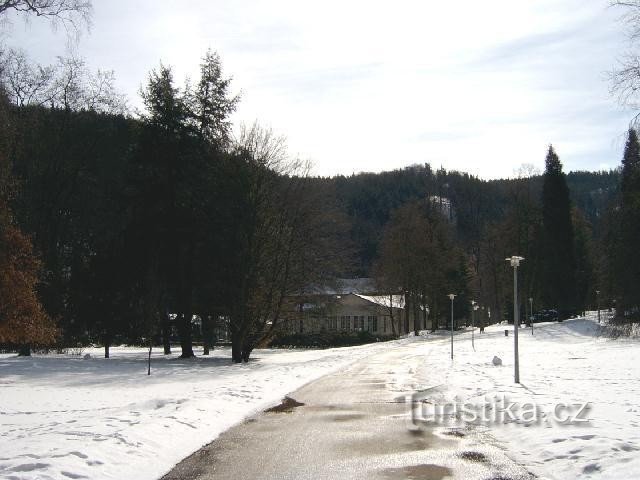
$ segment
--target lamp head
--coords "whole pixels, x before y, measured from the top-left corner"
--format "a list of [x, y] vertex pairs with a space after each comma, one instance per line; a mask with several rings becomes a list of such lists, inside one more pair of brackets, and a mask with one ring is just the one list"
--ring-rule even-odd
[[520, 262], [524, 260], [524, 257], [518, 256], [514, 256], [504, 259], [507, 261], [509, 261], [512, 267], [518, 267], [520, 263]]

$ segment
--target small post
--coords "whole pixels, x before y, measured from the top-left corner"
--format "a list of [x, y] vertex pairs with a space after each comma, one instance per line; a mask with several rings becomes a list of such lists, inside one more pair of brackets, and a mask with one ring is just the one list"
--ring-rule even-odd
[[474, 342], [474, 317], [475, 305], [475, 301], [473, 300], [471, 300], [471, 307], [472, 305], [471, 313], [472, 333], [472, 347], [475, 351]]
[[472, 315], [472, 346], [474, 351], [475, 351], [474, 338], [475, 324], [474, 319], [475, 313], [479, 308], [478, 304], [474, 305]]
[[152, 341], [151, 337], [149, 342], [148, 357], [148, 375], [150, 375], [151, 358], [152, 350]]
[[454, 356], [453, 351], [453, 347], [454, 321], [454, 298], [457, 296], [454, 294], [449, 294], [448, 297], [450, 298], [451, 302], [451, 359], [453, 360]]
[[599, 324], [601, 323], [600, 302], [600, 296], [599, 298], [600, 291], [596, 289], [597, 305], [598, 322]]
[[529, 299], [530, 309], [530, 313], [531, 331], [532, 336], [534, 333], [534, 319], [532, 311], [533, 307], [533, 298], [531, 297]]

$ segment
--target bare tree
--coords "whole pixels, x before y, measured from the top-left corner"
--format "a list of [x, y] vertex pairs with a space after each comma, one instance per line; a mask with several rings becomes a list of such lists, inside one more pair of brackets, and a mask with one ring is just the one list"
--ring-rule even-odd
[[[635, 109], [640, 109], [640, 99], [637, 94], [640, 92], [640, 56], [638, 52], [638, 43], [640, 40], [640, 0], [610, 0], [610, 6], [624, 9], [620, 20], [624, 24], [629, 41], [629, 50], [620, 58], [618, 68], [609, 73], [610, 85], [610, 91], [612, 95], [616, 96], [620, 104]], [[638, 121], [638, 116], [635, 116], [634, 122]]]
[[71, 110], [89, 110], [106, 113], [123, 114], [127, 112], [126, 97], [117, 91], [115, 84], [115, 75], [113, 71], [98, 70], [94, 73], [88, 69], [83, 59], [74, 57], [58, 57], [57, 64], [44, 66], [31, 62], [22, 50], [10, 49], [5, 54], [0, 63], [0, 82], [15, 105], [22, 107], [27, 105], [46, 106]]
[[55, 68], [51, 66], [43, 66], [31, 63], [26, 56], [24, 52], [20, 50], [11, 49], [4, 55], [0, 69], [0, 80], [5, 88], [5, 90], [15, 105], [22, 107], [26, 105], [43, 105], [51, 102], [53, 94], [52, 86], [55, 74]]
[[91, 19], [93, 8], [91, 0], [0, 0], [0, 18], [5, 17], [11, 12], [15, 12], [23, 15], [27, 17], [37, 17], [47, 19], [54, 28], [61, 24], [69, 34], [73, 34], [77, 37], [84, 27], [89, 28], [91, 25]]
[[258, 345], [266, 345], [278, 331], [280, 325], [300, 316], [294, 299], [307, 285], [326, 280], [339, 266], [341, 254], [335, 237], [341, 233], [340, 223], [323, 191], [315, 189], [308, 178], [309, 163], [288, 157], [284, 140], [271, 131], [255, 125], [241, 130], [234, 152], [244, 174], [234, 176], [240, 182], [236, 190], [243, 191], [242, 200], [243, 210], [233, 217], [233, 222], [238, 231], [233, 256], [238, 259], [233, 270], [238, 277], [231, 313], [232, 357], [234, 362], [247, 361], [253, 349]]

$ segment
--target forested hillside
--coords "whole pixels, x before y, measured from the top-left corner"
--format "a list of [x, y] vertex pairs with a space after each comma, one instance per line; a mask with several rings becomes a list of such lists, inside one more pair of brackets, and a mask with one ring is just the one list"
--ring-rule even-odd
[[[367, 276], [378, 254], [378, 246], [384, 226], [388, 221], [393, 210], [410, 201], [436, 196], [449, 198], [454, 206], [456, 231], [462, 241], [471, 243], [477, 240], [483, 227], [489, 223], [502, 220], [513, 205], [511, 200], [523, 190], [531, 201], [539, 207], [541, 200], [543, 176], [539, 174], [524, 178], [493, 180], [483, 180], [461, 172], [441, 170], [433, 171], [429, 165], [408, 167], [401, 170], [377, 173], [363, 173], [347, 177], [341, 176], [329, 179], [315, 178], [316, 183], [330, 185], [334, 188], [340, 205], [349, 218], [351, 235], [358, 248], [358, 253], [354, 274]], [[596, 231], [601, 227], [602, 217], [619, 188], [620, 176], [617, 170], [597, 172], [569, 172], [567, 176], [572, 202]]]

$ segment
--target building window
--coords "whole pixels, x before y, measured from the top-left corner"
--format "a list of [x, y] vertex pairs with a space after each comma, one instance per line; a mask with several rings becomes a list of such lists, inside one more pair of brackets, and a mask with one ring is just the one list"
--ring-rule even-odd
[[304, 323], [302, 319], [300, 319], [299, 324], [299, 332], [302, 333], [304, 332]]
[[348, 316], [341, 316], [340, 319], [340, 329], [343, 331], [349, 331], [350, 323], [350, 317]]
[[377, 321], [377, 316], [368, 316], [368, 331], [371, 332], [377, 332], [378, 328]]
[[385, 316], [383, 320], [383, 333], [386, 333], [387, 331], [387, 317]]
[[330, 331], [334, 331], [337, 330], [337, 317], [335, 316], [331, 316], [327, 318], [328, 328]]

